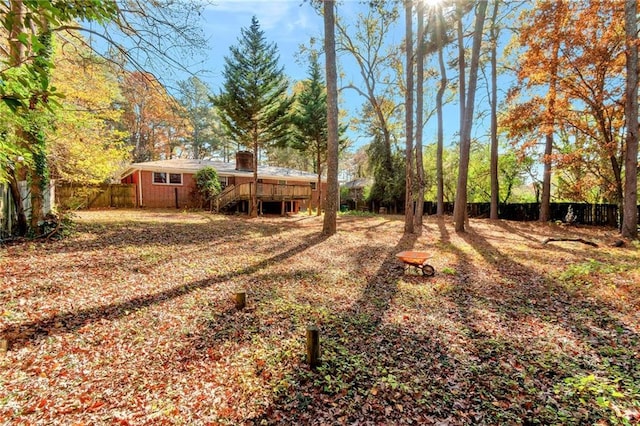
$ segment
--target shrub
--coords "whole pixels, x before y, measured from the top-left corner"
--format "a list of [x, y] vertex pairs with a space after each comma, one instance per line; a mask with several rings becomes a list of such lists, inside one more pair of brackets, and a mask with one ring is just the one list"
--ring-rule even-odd
[[210, 210], [212, 201], [221, 191], [221, 187], [216, 170], [210, 166], [206, 166], [195, 174], [196, 187], [201, 198], [201, 206], [208, 202]]

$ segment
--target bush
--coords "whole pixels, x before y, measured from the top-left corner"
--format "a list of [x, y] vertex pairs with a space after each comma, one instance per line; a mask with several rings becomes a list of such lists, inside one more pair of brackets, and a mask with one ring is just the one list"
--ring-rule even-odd
[[201, 198], [201, 206], [204, 206], [205, 202], [209, 204], [209, 208], [211, 209], [211, 203], [214, 197], [216, 197], [221, 191], [221, 187], [216, 170], [209, 166], [207, 166], [197, 172], [195, 176], [196, 187]]

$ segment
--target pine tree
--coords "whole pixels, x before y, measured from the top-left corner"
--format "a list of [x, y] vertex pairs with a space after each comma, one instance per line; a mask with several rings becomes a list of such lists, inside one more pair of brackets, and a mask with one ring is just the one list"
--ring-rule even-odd
[[326, 161], [327, 147], [327, 94], [317, 57], [313, 54], [309, 68], [309, 78], [302, 83], [302, 90], [297, 96], [297, 106], [293, 119], [297, 133], [292, 145], [295, 149], [313, 156], [313, 160], [318, 177], [317, 186], [318, 197], [317, 202], [318, 216], [321, 210], [321, 177], [323, 169], [323, 165]]
[[191, 124], [191, 133], [186, 137], [191, 157], [195, 159], [199, 159], [212, 156], [213, 152], [221, 145], [220, 135], [216, 134], [217, 127], [216, 117], [210, 102], [210, 90], [204, 82], [195, 76], [178, 83], [180, 94], [180, 103], [184, 109], [185, 117]]
[[[291, 147], [311, 157], [317, 177], [318, 198], [317, 196], [318, 215], [320, 215], [322, 198], [321, 187], [321, 179], [327, 159], [328, 143], [327, 90], [316, 54], [311, 54], [308, 79], [302, 82], [300, 91], [296, 94], [296, 106], [293, 117], [293, 122], [297, 131], [291, 143]], [[338, 150], [340, 154], [348, 145], [348, 139], [344, 137], [347, 127], [338, 123]]]
[[268, 44], [263, 33], [260, 29], [258, 19], [254, 16], [250, 27], [241, 29], [241, 36], [238, 40], [238, 45], [230, 47], [230, 56], [225, 57], [225, 64], [223, 74], [225, 80], [222, 91], [212, 99], [218, 109], [222, 123], [229, 136], [253, 151], [253, 185], [250, 215], [253, 217], [257, 216], [257, 169], [259, 149], [264, 148], [271, 144], [280, 143], [289, 138], [290, 130], [290, 109], [293, 99], [287, 95], [288, 83], [282, 68], [278, 63], [279, 57], [276, 44]]

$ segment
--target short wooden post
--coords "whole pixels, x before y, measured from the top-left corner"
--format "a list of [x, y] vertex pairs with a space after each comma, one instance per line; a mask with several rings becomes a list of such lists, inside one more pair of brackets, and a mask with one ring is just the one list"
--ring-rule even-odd
[[8, 351], [8, 342], [6, 339], [2, 338], [0, 338], [0, 357], [6, 355], [6, 354]]
[[243, 292], [236, 292], [235, 297], [235, 306], [237, 310], [241, 310], [245, 308], [246, 304], [246, 292], [242, 291]]
[[307, 326], [306, 335], [307, 359], [309, 364], [312, 368], [320, 364], [320, 348], [319, 331], [318, 327], [314, 325]]

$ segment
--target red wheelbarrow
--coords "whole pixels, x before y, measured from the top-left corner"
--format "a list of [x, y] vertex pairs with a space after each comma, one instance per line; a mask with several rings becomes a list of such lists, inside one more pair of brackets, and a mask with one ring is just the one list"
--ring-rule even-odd
[[420, 251], [403, 251], [396, 254], [397, 258], [404, 263], [405, 269], [405, 273], [412, 269], [417, 271], [419, 270], [423, 276], [432, 276], [436, 273], [434, 267], [428, 264], [427, 261], [431, 256], [429, 253]]

